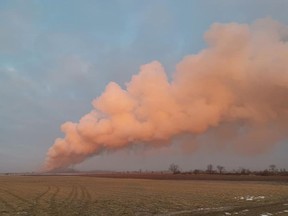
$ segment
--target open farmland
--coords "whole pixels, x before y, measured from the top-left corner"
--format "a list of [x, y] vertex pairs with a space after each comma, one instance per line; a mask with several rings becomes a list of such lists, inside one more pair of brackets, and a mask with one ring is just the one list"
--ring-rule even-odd
[[0, 215], [97, 215], [136, 215], [140, 216], [149, 215], [209, 215], [213, 216], [224, 215], [245, 215], [250, 216], [263, 215], [288, 215], [288, 184], [279, 182], [218, 181], [180, 180], [161, 180], [139, 179], [107, 178], [102, 178], [83, 176], [0, 176]]

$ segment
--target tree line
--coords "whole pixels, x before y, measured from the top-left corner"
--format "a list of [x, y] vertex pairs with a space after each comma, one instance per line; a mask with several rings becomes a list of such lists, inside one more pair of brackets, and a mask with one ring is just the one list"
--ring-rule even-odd
[[272, 164], [266, 169], [263, 170], [253, 171], [249, 169], [240, 167], [240, 168], [232, 170], [226, 170], [224, 166], [220, 165], [215, 166], [215, 168], [213, 164], [208, 164], [206, 168], [207, 169], [201, 170], [203, 169], [196, 169], [189, 171], [182, 171], [182, 170], [178, 164], [172, 163], [169, 167], [169, 171], [174, 174], [210, 174], [231, 175], [259, 175], [263, 176], [278, 175], [288, 176], [288, 172], [287, 170], [283, 168], [279, 169], [276, 165]]

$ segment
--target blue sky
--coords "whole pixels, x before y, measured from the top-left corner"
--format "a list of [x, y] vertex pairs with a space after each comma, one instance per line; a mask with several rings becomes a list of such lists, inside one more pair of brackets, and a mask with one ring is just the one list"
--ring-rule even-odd
[[[288, 25], [288, 0], [187, 0], [175, 1], [153, 0], [147, 1], [117, 0], [112, 1], [76, 0], [65, 1], [47, 0], [0, 0], [0, 148], [0, 172], [15, 171], [37, 171], [43, 162], [47, 150], [57, 137], [61, 137], [60, 125], [66, 121], [78, 121], [82, 115], [92, 110], [91, 101], [101, 94], [108, 82], [114, 81], [123, 86], [138, 71], [140, 66], [154, 60], [160, 61], [164, 66], [168, 74], [172, 74], [177, 63], [188, 54], [196, 53], [206, 47], [203, 35], [214, 22], [227, 23], [231, 22], [250, 23], [259, 18], [270, 17]], [[264, 168], [273, 163], [281, 167], [288, 166], [285, 157], [288, 149], [284, 142], [268, 154], [252, 157], [244, 157], [217, 152], [201, 151], [191, 154], [182, 154], [177, 145], [152, 151], [127, 149], [117, 153], [101, 155], [90, 159], [76, 167], [80, 169], [166, 169], [170, 163], [175, 162], [185, 169], [204, 168], [208, 163], [221, 164], [235, 168], [242, 166], [257, 168]]]

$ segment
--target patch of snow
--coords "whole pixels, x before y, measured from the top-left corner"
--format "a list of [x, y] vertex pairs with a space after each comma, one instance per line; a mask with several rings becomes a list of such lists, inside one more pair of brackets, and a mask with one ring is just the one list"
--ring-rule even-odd
[[246, 196], [246, 201], [253, 201], [254, 199], [254, 197], [252, 196]]
[[265, 199], [265, 196], [255, 196], [245, 195], [247, 196], [234, 197], [234, 199], [243, 200], [249, 201], [260, 200]]
[[270, 216], [274, 214], [271, 213], [263, 213], [259, 216]]

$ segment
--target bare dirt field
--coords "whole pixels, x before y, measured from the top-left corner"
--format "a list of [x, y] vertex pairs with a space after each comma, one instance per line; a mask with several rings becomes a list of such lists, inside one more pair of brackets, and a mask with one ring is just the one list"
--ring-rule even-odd
[[184, 173], [178, 174], [156, 172], [120, 172], [109, 172], [105, 173], [95, 173], [97, 174], [89, 173], [83, 173], [80, 175], [87, 176], [95, 177], [114, 178], [120, 178], [139, 179], [143, 179], [166, 180], [211, 180], [232, 181], [263, 181], [284, 182], [288, 183], [288, 176], [275, 175], [265, 176], [256, 175], [250, 174], [252, 175], [226, 174], [186, 174]]
[[263, 216], [278, 215], [283, 216], [288, 215], [288, 184], [284, 181], [226, 181], [220, 180], [216, 181], [202, 180], [165, 180], [117, 178], [113, 178], [81, 176], [0, 176], [0, 215], [37, 215], [41, 216], [50, 215], [131, 215], [141, 216], [156, 215], [172, 215], [202, 215], [219, 216], [230, 215]]

